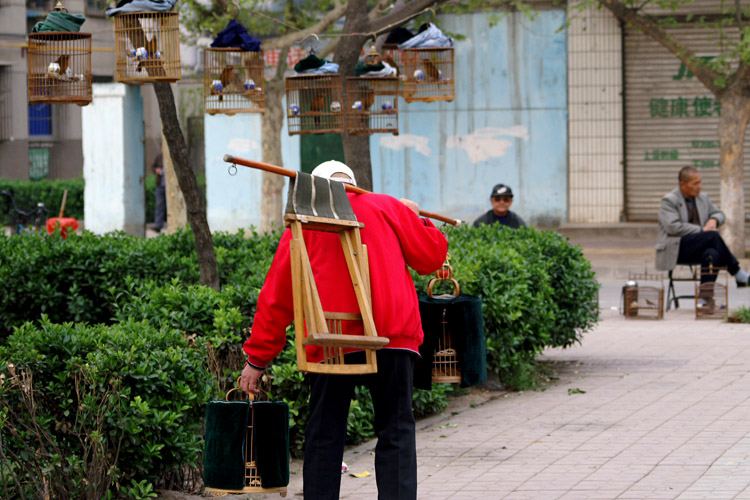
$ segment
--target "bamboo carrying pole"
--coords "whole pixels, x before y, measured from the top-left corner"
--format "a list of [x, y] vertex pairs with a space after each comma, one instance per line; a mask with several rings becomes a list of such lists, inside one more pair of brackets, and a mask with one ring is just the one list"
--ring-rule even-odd
[[[258, 169], [292, 178], [296, 178], [297, 172], [293, 170], [262, 162], [235, 157], [231, 155], [226, 154], [223, 159], [225, 162]], [[447, 217], [440, 214], [420, 210], [419, 215], [444, 222], [456, 226], [461, 225], [463, 221]], [[370, 194], [373, 192], [345, 183], [343, 183], [347, 192], [359, 194]]]

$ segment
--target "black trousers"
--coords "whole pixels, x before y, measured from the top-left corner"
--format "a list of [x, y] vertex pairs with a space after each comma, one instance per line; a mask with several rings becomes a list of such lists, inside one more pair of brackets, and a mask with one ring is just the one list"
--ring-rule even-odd
[[710, 264], [716, 267], [727, 267], [730, 274], [735, 275], [739, 269], [739, 262], [730, 251], [717, 231], [702, 231], [702, 232], [685, 235], [681, 237], [678, 258], [678, 263], [685, 264], [700, 262], [702, 268], [701, 277], [701, 283], [707, 283], [716, 281], [717, 273], [709, 273]]
[[[379, 500], [415, 500], [417, 496], [417, 475], [415, 421], [412, 410], [413, 376], [416, 354], [409, 351], [390, 349], [382, 349], [377, 352], [378, 373], [365, 375], [335, 375], [311, 374], [310, 416], [305, 434], [303, 477], [304, 500], [335, 500], [339, 498], [342, 462], [346, 436], [348, 412], [356, 385], [361, 384], [367, 385], [371, 393], [375, 416], [374, 428], [377, 438], [375, 453], [376, 480]], [[364, 360], [364, 353], [347, 354]]]

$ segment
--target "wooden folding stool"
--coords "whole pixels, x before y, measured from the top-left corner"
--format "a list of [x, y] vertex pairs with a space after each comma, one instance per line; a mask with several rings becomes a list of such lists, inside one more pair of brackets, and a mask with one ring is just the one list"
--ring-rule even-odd
[[[290, 192], [285, 222], [292, 232], [290, 247], [298, 370], [307, 372], [331, 374], [361, 374], [378, 372], [375, 351], [386, 345], [390, 339], [378, 337], [372, 315], [369, 273], [367, 250], [360, 240], [360, 228], [365, 226], [357, 221], [342, 183], [304, 173], [298, 171]], [[338, 233], [359, 308], [361, 313], [348, 313], [324, 311], [321, 302], [303, 236], [303, 228], [309, 230]], [[351, 348], [365, 351], [367, 362], [357, 364], [345, 363], [344, 348]], [[343, 334], [342, 321], [359, 321], [363, 323], [364, 336]], [[321, 363], [308, 362], [305, 345], [322, 346], [324, 359]]]

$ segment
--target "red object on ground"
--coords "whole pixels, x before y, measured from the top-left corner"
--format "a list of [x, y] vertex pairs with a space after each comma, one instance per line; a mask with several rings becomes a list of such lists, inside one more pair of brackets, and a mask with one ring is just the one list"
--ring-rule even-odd
[[53, 234], [55, 231], [55, 229], [59, 224], [60, 228], [60, 233], [64, 240], [67, 238], [68, 232], [77, 230], [79, 226], [78, 221], [74, 218], [55, 217], [47, 219], [46, 224], [46, 228], [49, 234]]

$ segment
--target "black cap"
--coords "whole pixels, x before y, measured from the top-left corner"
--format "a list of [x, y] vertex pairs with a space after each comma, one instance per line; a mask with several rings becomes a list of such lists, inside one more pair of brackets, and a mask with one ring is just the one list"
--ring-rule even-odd
[[498, 184], [493, 187], [490, 197], [501, 195], [509, 196], [513, 197], [513, 193], [510, 187], [503, 184]]

